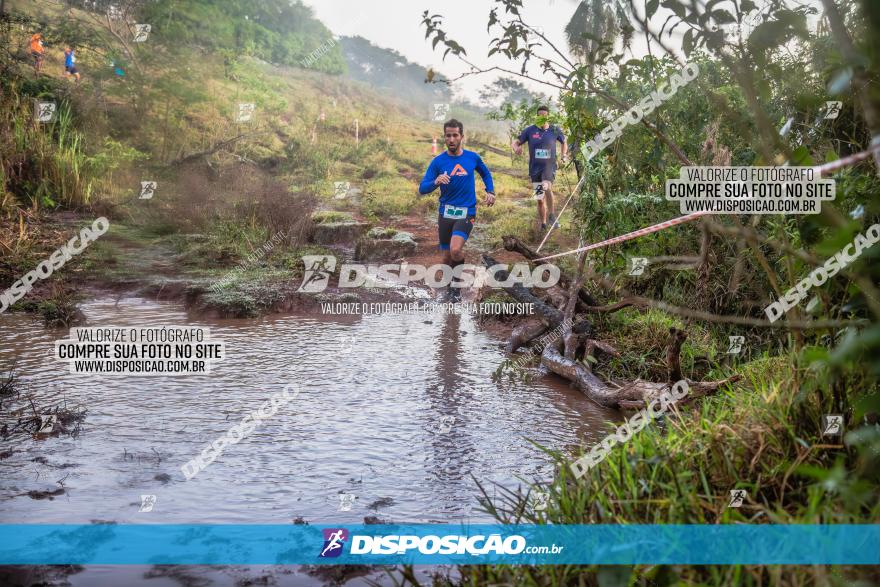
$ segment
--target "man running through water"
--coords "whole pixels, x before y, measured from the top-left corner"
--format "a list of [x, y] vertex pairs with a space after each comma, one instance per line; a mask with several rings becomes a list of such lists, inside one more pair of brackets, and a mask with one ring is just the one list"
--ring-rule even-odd
[[[429, 165], [419, 188], [419, 193], [426, 196], [440, 186], [438, 227], [439, 247], [444, 253], [444, 263], [454, 269], [464, 263], [463, 247], [472, 230], [476, 215], [477, 198], [476, 194], [475, 173], [479, 173], [485, 186], [486, 195], [485, 202], [487, 206], [492, 206], [495, 201], [494, 185], [490, 171], [477, 153], [463, 149], [461, 145], [464, 137], [463, 126], [460, 121], [452, 119], [444, 123], [444, 134], [447, 150], [433, 159]], [[460, 299], [460, 289], [452, 283], [448, 290], [448, 299], [455, 300]]]
[[552, 183], [555, 179], [557, 167], [556, 146], [557, 141], [561, 143], [561, 159], [564, 163], [567, 156], [567, 148], [566, 137], [558, 127], [549, 125], [549, 108], [545, 106], [539, 106], [536, 113], [538, 117], [537, 124], [527, 127], [511, 145], [514, 151], [518, 155], [522, 154], [522, 144], [529, 143], [529, 174], [534, 192], [534, 197], [537, 201], [537, 212], [542, 231], [546, 229], [548, 221], [552, 223], [556, 221], [553, 205]]

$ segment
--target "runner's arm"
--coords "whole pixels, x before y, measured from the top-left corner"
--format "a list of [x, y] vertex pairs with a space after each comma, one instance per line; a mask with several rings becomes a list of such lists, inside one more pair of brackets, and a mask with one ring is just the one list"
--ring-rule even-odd
[[419, 195], [425, 195], [431, 193], [438, 187], [435, 181], [439, 174], [433, 160], [429, 165], [419, 187]]
[[567, 157], [568, 151], [568, 146], [567, 139], [564, 133], [560, 130], [557, 136], [557, 140], [562, 143], [561, 152], [561, 156], [564, 161]]
[[527, 129], [521, 132], [520, 135], [511, 142], [511, 147], [515, 153], [520, 154], [521, 152], [521, 146], [528, 141]]

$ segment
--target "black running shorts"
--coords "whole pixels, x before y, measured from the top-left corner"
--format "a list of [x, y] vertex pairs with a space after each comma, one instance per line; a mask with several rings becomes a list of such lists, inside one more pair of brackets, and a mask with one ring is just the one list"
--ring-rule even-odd
[[556, 168], [555, 165], [546, 165], [541, 170], [537, 170], [534, 174], [530, 173], [530, 179], [532, 183], [537, 183], [545, 181], [549, 181], [551, 182], [555, 181]]
[[459, 218], [455, 219], [449, 218], [445, 218], [439, 213], [438, 222], [439, 246], [441, 250], [449, 250], [451, 239], [453, 235], [462, 237], [466, 242], [474, 224], [475, 216], [468, 216], [465, 218]]

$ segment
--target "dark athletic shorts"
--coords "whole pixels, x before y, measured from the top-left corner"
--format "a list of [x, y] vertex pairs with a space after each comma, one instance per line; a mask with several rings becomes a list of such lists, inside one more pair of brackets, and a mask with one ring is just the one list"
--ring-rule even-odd
[[556, 168], [548, 166], [541, 171], [534, 174], [530, 174], [530, 181], [533, 183], [539, 183], [543, 181], [548, 181], [552, 182], [556, 180], [555, 179]]
[[74, 66], [68, 67], [66, 67], [66, 70], [69, 74], [74, 75], [78, 73], [78, 70], [75, 65]]
[[438, 214], [438, 224], [439, 244], [440, 250], [449, 250], [451, 239], [453, 235], [462, 237], [466, 242], [473, 227], [475, 216], [468, 216], [464, 218], [450, 219], [452, 218], [444, 218], [442, 214]]

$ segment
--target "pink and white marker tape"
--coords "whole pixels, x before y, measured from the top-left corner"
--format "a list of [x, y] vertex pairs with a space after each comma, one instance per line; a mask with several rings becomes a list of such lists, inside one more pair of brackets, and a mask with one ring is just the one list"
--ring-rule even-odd
[[[703, 211], [683, 216], [644, 228], [619, 236], [566, 252], [534, 259], [534, 261], [542, 261], [579, 253], [619, 243], [662, 230], [677, 225], [689, 222], [706, 215], [712, 214], [712, 212]], [[824, 175], [869, 158], [876, 151], [880, 150], [880, 140], [866, 150], [823, 165], [812, 167], [820, 175]]]
[[842, 168], [864, 160], [872, 156], [876, 151], [880, 150], [880, 141], [879, 141], [864, 151], [847, 156], [838, 160], [827, 163], [823, 165], [813, 167], [813, 169], [821, 175], [824, 175], [838, 170]]
[[712, 212], [701, 211], [689, 215], [683, 216], [641, 229], [619, 236], [573, 250], [540, 258], [534, 259], [534, 261], [541, 261], [578, 253], [595, 249], [640, 237], [649, 234], [677, 225], [689, 222], [703, 216], [711, 214]]

